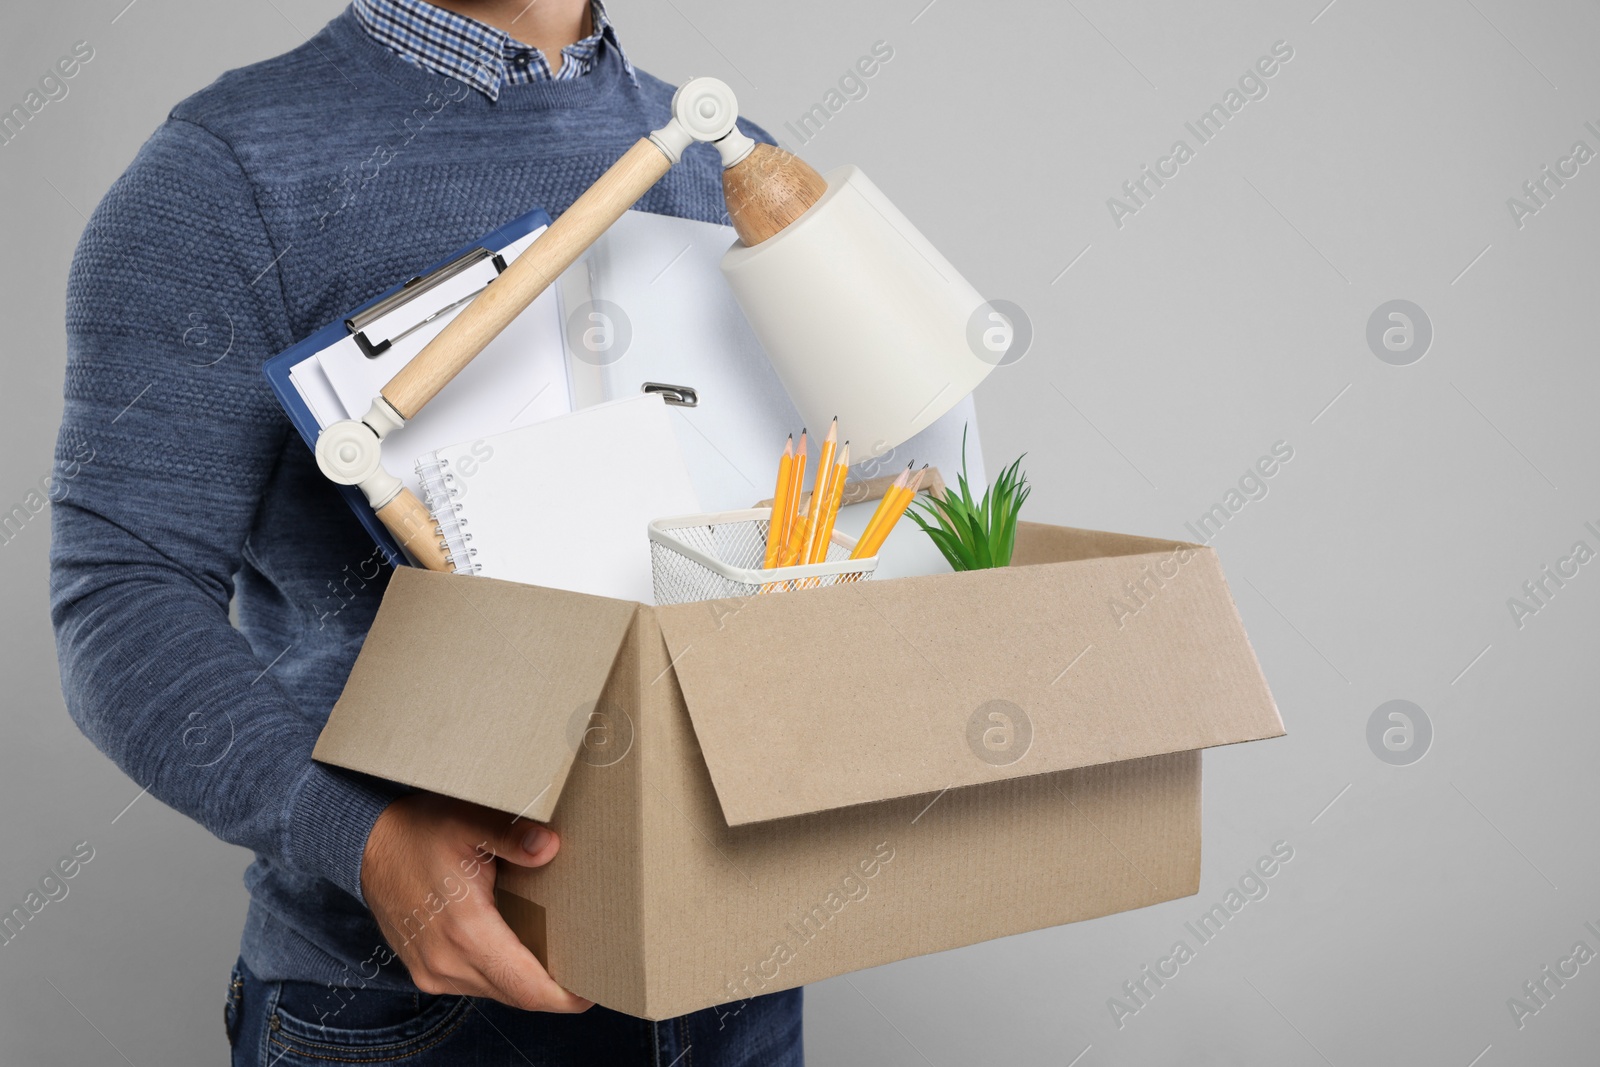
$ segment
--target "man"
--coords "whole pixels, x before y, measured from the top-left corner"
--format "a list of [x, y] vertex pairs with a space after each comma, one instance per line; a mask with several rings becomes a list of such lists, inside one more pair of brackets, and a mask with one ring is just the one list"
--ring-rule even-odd
[[[246, 875], [252, 901], [226, 1009], [235, 1064], [313, 1063], [796, 1064], [801, 1061], [798, 989], [654, 1025], [604, 1010], [557, 986], [493, 908], [494, 860], [535, 867], [554, 860], [560, 843], [545, 827], [314, 763], [310, 752], [373, 618], [388, 572], [275, 403], [260, 372], [263, 360], [420, 268], [537, 205], [557, 216], [637, 138], [668, 120], [671, 87], [630, 65], [599, 0], [358, 0], [301, 48], [224, 76], [176, 107], [101, 202], [80, 241], [69, 278], [66, 404], [58, 455], [94, 454], [54, 512], [52, 602], [67, 706], [88, 737], [158, 798], [257, 855]], [[716, 151], [697, 145], [637, 206], [644, 210], [717, 222], [724, 213]]]

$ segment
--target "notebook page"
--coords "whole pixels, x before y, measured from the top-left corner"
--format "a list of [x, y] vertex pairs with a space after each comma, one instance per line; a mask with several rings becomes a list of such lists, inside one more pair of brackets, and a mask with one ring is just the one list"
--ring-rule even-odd
[[458, 570], [501, 579], [649, 603], [653, 600], [648, 526], [653, 519], [698, 513], [701, 509], [664, 402], [656, 395], [640, 394], [513, 430], [438, 449], [419, 463], [425, 479], [436, 487], [428, 503], [455, 548], [452, 554]]

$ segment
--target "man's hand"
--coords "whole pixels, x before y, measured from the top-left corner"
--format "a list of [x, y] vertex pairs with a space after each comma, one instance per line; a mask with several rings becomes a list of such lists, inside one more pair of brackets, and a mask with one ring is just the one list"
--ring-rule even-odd
[[558, 987], [532, 953], [516, 937], [497, 910], [493, 895], [496, 872], [494, 856], [530, 868], [548, 863], [559, 849], [559, 838], [548, 828], [479, 806], [427, 793], [417, 793], [395, 800], [379, 816], [365, 846], [361, 880], [363, 894], [384, 935], [420, 990], [428, 994], [482, 996], [529, 1011], [583, 1012], [593, 1003]]

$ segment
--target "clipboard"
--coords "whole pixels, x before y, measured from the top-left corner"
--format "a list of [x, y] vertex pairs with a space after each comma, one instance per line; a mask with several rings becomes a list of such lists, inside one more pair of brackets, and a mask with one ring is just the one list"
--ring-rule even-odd
[[[505, 250], [550, 224], [546, 211], [537, 208], [505, 223], [479, 240], [463, 247], [417, 275], [398, 284], [334, 322], [329, 323], [265, 362], [262, 369], [274, 395], [308, 448], [314, 449], [323, 425], [302, 394], [293, 377], [294, 370], [340, 345], [351, 342], [362, 357], [375, 360], [393, 351], [396, 344], [436, 323], [439, 327], [506, 266]], [[356, 486], [335, 486], [392, 567], [410, 563]], [[359, 418], [362, 412], [336, 414], [338, 418]], [[471, 292], [463, 299], [463, 287]]]

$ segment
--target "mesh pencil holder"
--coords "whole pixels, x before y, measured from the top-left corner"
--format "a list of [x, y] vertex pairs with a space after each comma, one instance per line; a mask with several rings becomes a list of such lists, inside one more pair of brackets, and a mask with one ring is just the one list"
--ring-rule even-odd
[[754, 509], [659, 519], [649, 524], [655, 602], [660, 605], [743, 596], [764, 592], [814, 588], [872, 578], [878, 558], [848, 559], [857, 539], [834, 530], [825, 562], [763, 570], [770, 508]]

